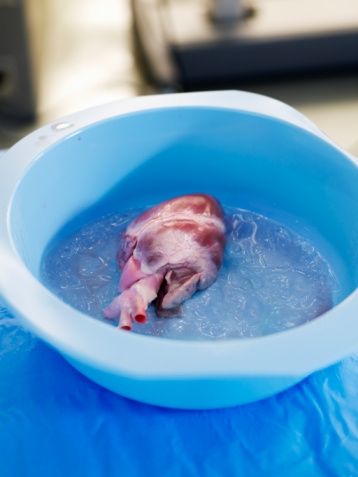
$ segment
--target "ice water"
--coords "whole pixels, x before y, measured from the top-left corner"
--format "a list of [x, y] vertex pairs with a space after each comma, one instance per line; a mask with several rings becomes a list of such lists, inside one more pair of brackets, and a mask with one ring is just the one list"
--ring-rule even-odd
[[[179, 316], [167, 318], [157, 317], [153, 306], [149, 306], [147, 323], [143, 325], [134, 323], [133, 332], [176, 339], [219, 339], [261, 336], [294, 327], [313, 319], [331, 308], [339, 291], [338, 282], [331, 268], [315, 247], [300, 235], [279, 223], [261, 215], [237, 208], [227, 207], [225, 211], [228, 231], [223, 265], [214, 284], [206, 290], [198, 292], [183, 304]], [[118, 292], [119, 271], [116, 260], [116, 254], [121, 245], [121, 238], [127, 226], [142, 210], [135, 209], [124, 213], [106, 215], [88, 223], [60, 240], [54, 241], [45, 255], [42, 264], [42, 278], [45, 285], [66, 302], [79, 310], [107, 323], [117, 325], [103, 318], [102, 309], [109, 304]]]

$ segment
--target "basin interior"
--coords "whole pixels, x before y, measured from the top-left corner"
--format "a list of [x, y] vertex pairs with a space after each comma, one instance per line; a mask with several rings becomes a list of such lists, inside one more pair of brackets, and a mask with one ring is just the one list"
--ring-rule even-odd
[[183, 107], [158, 109], [115, 117], [91, 125], [74, 133], [45, 150], [32, 164], [19, 184], [14, 195], [11, 212], [11, 235], [19, 255], [35, 277], [40, 278], [41, 261], [47, 246], [60, 230], [67, 230], [104, 213], [124, 211], [129, 208], [145, 206], [179, 194], [197, 192], [213, 194], [225, 205], [239, 207], [261, 213], [284, 224], [312, 242], [329, 263], [340, 283], [341, 301], [356, 288], [358, 279], [358, 214], [354, 213], [358, 198], [358, 166], [340, 150], [317, 136], [288, 123], [266, 116], [240, 111], [204, 107], [196, 108]]

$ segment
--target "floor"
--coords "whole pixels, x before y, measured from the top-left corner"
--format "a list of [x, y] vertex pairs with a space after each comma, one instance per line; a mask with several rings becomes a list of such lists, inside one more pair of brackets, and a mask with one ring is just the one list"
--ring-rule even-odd
[[[59, 0], [31, 0], [30, 5], [33, 10], [32, 17], [36, 17], [36, 31], [33, 36], [36, 62], [36, 86], [38, 110], [38, 117], [35, 123], [24, 125], [7, 124], [0, 120], [0, 149], [9, 147], [25, 134], [42, 124], [49, 122], [75, 111], [90, 107], [97, 104], [113, 101], [141, 94], [155, 93], [155, 89], [143, 80], [137, 70], [130, 46], [130, 34], [131, 20], [128, 0], [73, 0], [65, 5]], [[284, 101], [296, 108], [306, 115], [340, 146], [358, 155], [358, 74], [315, 79], [298, 79], [287, 81], [265, 83], [245, 84], [245, 89], [268, 95]]]

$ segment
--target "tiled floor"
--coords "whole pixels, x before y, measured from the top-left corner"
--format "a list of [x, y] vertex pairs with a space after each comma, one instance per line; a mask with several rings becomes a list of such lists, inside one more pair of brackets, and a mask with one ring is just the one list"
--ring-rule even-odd
[[[127, 0], [73, 0], [65, 4], [59, 0], [31, 0], [41, 18], [41, 29], [37, 33], [40, 45], [38, 53], [38, 103], [39, 113], [37, 123], [19, 127], [10, 126], [0, 122], [0, 147], [8, 147], [25, 134], [39, 125], [56, 119], [69, 113], [101, 103], [155, 91], [152, 87], [145, 83], [138, 74], [130, 48], [130, 11]], [[321, 79], [299, 79], [288, 82], [253, 84], [245, 84], [243, 88], [272, 96], [290, 104], [305, 114], [341, 146], [358, 155], [358, 74], [341, 77]]]

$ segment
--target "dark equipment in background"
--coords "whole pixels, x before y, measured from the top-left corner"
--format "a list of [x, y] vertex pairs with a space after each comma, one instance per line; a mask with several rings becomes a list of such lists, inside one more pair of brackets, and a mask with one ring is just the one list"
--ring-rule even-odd
[[155, 84], [163, 88], [196, 89], [207, 86], [231, 84], [240, 81], [308, 73], [337, 72], [358, 69], [358, 5], [356, 0], [256, 0], [254, 4], [247, 0], [132, 0], [133, 19], [136, 45], [146, 73]]
[[34, 67], [30, 42], [30, 30], [31, 16], [27, 7], [26, 2], [11, 0], [0, 0], [0, 117], [26, 121], [34, 119], [35, 111]]

